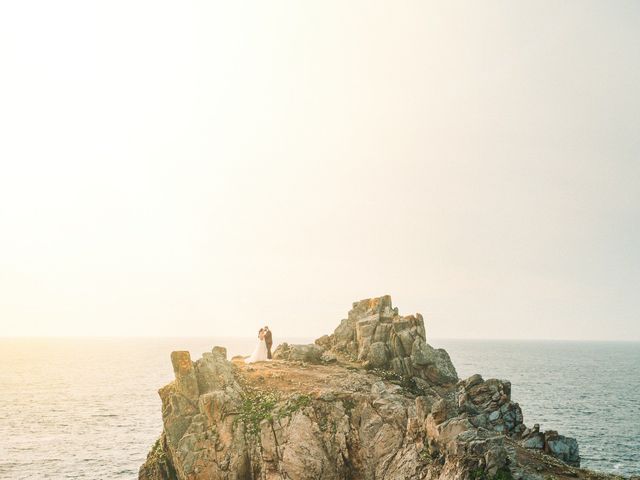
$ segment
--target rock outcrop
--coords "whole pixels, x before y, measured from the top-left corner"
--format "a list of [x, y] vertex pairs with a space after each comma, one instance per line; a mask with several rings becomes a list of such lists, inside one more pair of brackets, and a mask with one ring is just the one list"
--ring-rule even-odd
[[274, 353], [274, 361], [248, 365], [226, 360], [226, 350], [217, 346], [193, 363], [188, 352], [172, 352], [175, 381], [160, 389], [164, 429], [139, 472], [139, 480], [350, 479], [486, 479], [611, 478], [580, 469], [577, 442], [554, 431], [541, 432], [538, 426], [526, 428], [520, 406], [512, 401], [509, 381], [483, 378], [477, 374], [460, 382], [447, 353], [428, 346], [422, 316], [400, 316], [388, 296], [357, 302], [333, 334], [318, 339], [315, 345], [281, 345]]
[[456, 371], [446, 351], [442, 349], [435, 349], [426, 343], [426, 336], [424, 322], [421, 314], [401, 316], [392, 305], [391, 297], [387, 296], [369, 299], [353, 303], [353, 308], [349, 311], [347, 319], [343, 319], [332, 335], [322, 337], [316, 340], [316, 344], [352, 360], [361, 362], [365, 368], [388, 369], [400, 375], [428, 381], [434, 383], [455, 383], [458, 379]]

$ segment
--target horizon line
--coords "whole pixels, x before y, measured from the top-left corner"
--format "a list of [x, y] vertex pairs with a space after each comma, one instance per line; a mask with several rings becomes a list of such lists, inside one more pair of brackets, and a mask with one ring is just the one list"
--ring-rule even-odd
[[[36, 339], [41, 340], [72, 339], [200, 339], [253, 339], [253, 336], [237, 336], [229, 335], [217, 336], [195, 335], [85, 335], [0, 335], [0, 340]], [[587, 343], [640, 343], [640, 339], [582, 339], [560, 338], [513, 338], [447, 337], [430, 337], [426, 340], [447, 341], [506, 341], [519, 342], [564, 342]], [[281, 337], [284, 339], [306, 339], [314, 340], [314, 337], [295, 335]]]

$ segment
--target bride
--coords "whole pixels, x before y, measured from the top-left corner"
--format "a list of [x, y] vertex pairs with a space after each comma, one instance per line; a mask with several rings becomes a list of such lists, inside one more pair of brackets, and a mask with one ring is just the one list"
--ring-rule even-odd
[[268, 351], [265, 339], [266, 332], [265, 332], [264, 328], [260, 328], [258, 335], [258, 342], [256, 347], [251, 356], [245, 359], [245, 363], [251, 363], [268, 360]]

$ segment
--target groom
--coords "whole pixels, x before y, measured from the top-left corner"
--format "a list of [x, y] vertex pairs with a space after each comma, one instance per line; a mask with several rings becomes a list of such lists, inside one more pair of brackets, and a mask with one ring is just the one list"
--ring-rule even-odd
[[267, 325], [263, 329], [265, 333], [265, 341], [267, 348], [267, 357], [268, 359], [272, 359], [271, 347], [272, 347], [273, 342], [272, 337], [272, 333]]

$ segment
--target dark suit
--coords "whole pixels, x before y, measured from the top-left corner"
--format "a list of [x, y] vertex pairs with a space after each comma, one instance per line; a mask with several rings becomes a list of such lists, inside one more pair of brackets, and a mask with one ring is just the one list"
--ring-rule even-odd
[[272, 338], [272, 334], [270, 330], [267, 330], [265, 334], [265, 341], [267, 348], [267, 357], [268, 359], [272, 359], [271, 347], [272, 347], [273, 342]]

